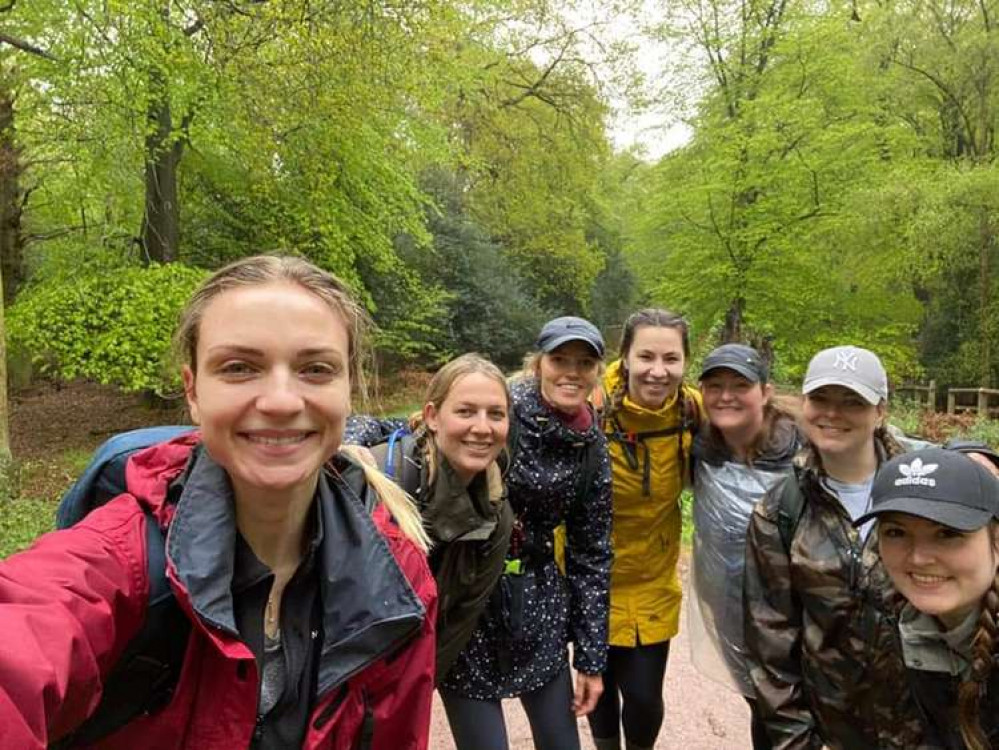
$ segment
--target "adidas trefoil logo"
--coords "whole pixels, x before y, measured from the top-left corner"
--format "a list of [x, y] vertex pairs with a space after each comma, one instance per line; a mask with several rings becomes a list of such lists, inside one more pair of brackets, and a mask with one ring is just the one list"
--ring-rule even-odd
[[894, 481], [894, 486], [901, 486], [914, 485], [936, 487], [936, 480], [927, 476], [931, 474], [938, 468], [938, 464], [923, 464], [922, 460], [917, 457], [909, 464], [900, 464], [899, 469], [901, 476]]

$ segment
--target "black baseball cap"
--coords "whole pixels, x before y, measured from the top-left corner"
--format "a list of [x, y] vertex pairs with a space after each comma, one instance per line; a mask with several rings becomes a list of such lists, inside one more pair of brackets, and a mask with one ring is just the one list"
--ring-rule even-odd
[[601, 360], [604, 356], [605, 347], [604, 338], [597, 327], [585, 319], [573, 316], [562, 316], [549, 321], [544, 325], [537, 339], [537, 348], [544, 353], [549, 353], [561, 346], [572, 341], [581, 341], [590, 346]]
[[700, 378], [702, 380], [712, 371], [718, 369], [727, 369], [732, 370], [754, 383], [767, 383], [769, 376], [769, 370], [759, 353], [751, 347], [743, 344], [731, 343], [717, 347], [709, 353], [703, 362]]
[[873, 485], [871, 510], [853, 523], [857, 526], [884, 513], [899, 512], [927, 519], [960, 531], [971, 532], [982, 527], [994, 518], [999, 518], [999, 483], [989, 471], [962, 453], [941, 448], [928, 448], [899, 456], [883, 464], [876, 474]]

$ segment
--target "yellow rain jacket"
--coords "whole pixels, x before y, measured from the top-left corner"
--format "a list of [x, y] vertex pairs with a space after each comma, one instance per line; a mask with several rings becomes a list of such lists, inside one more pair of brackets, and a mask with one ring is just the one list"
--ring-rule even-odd
[[[614, 558], [611, 577], [609, 639], [611, 645], [629, 647], [666, 641], [677, 635], [681, 601], [681, 589], [677, 569], [681, 538], [681, 512], [679, 499], [689, 465], [693, 434], [702, 411], [700, 393], [692, 388], [684, 387], [682, 400], [679, 393], [659, 409], [651, 410], [637, 405], [625, 395], [622, 408], [604, 418], [612, 469], [613, 525]], [[604, 379], [608, 405], [622, 383], [621, 363], [619, 359], [609, 366]], [[681, 412], [681, 403], [685, 403], [686, 419]]]

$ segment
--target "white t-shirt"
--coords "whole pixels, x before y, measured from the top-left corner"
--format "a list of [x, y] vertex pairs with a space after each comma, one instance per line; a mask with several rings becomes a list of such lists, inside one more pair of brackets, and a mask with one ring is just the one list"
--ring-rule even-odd
[[[871, 490], [874, 478], [873, 474], [866, 480], [859, 483], [845, 483], [828, 476], [823, 479], [824, 485], [841, 503], [854, 521], [871, 509]], [[862, 540], [866, 540], [875, 519], [871, 519], [863, 524], [858, 530]]]

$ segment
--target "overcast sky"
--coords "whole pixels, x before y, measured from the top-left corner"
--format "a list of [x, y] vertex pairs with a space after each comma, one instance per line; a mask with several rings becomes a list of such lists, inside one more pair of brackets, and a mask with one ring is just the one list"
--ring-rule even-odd
[[[600, 35], [615, 40], [630, 41], [635, 47], [635, 64], [646, 78], [647, 89], [652, 93], [662, 86], [670, 61], [677, 53], [662, 42], [643, 34], [642, 27], [659, 21], [666, 0], [644, 0], [643, 8], [638, 17], [614, 13], [609, 10], [611, 3], [606, 0], [567, 0], [574, 7], [567, 13], [570, 18], [577, 19], [581, 26], [596, 22], [600, 25]], [[677, 112], [671, 110], [666, 98], [653, 96], [653, 106], [643, 112], [634, 112], [621, 98], [612, 98], [611, 103], [614, 113], [609, 124], [612, 141], [617, 149], [623, 150], [633, 146], [641, 146], [650, 162], [657, 160], [664, 154], [686, 143], [691, 136], [691, 131], [680, 119]]]

